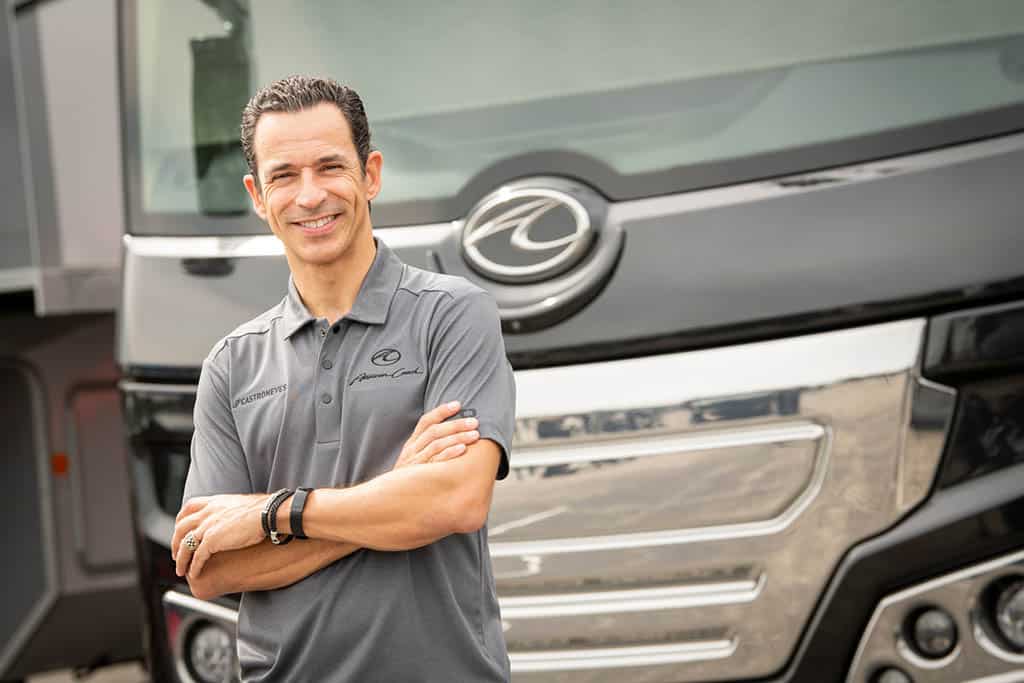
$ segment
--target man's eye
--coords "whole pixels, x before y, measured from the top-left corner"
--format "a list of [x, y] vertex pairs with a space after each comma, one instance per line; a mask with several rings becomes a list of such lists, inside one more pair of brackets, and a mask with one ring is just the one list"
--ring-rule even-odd
[[289, 173], [280, 173], [272, 176], [271, 181], [273, 182], [288, 178], [293, 176], [295, 174]]
[[332, 165], [327, 165], [322, 168], [325, 170], [338, 170], [343, 168], [343, 166], [339, 164], [330, 164]]

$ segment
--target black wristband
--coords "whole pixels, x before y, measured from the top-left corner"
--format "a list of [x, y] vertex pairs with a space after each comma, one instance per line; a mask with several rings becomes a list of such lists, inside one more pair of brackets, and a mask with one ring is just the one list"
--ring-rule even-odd
[[299, 487], [295, 492], [290, 511], [289, 518], [290, 525], [293, 536], [298, 539], [307, 539], [302, 526], [302, 516], [308, 495], [314, 489], [307, 487]]
[[[288, 491], [288, 489], [281, 489], [270, 495], [270, 496], [267, 500], [261, 513], [261, 525], [264, 532], [265, 536], [269, 537], [272, 530], [270, 520], [270, 511], [272, 505], [278, 497]], [[276, 519], [274, 525], [274, 530], [276, 530]]]
[[280, 506], [285, 500], [293, 494], [292, 489], [282, 489], [276, 493], [267, 506], [267, 514], [269, 530], [269, 535], [273, 544], [277, 545], [281, 545], [285, 544], [291, 540], [291, 535], [283, 539], [279, 536], [277, 529], [277, 513]]

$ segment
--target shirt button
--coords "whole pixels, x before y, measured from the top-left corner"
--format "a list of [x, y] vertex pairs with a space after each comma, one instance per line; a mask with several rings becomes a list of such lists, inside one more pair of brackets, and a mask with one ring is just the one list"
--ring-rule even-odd
[[330, 370], [333, 366], [333, 365], [332, 361], [328, 359], [324, 359], [322, 362], [322, 367], [327, 370]]
[[332, 397], [328, 394], [324, 393], [321, 397], [321, 401], [325, 404], [330, 404], [332, 400]]
[[321, 337], [325, 337], [327, 333], [327, 329], [326, 328], [322, 328], [321, 327], [320, 332]]

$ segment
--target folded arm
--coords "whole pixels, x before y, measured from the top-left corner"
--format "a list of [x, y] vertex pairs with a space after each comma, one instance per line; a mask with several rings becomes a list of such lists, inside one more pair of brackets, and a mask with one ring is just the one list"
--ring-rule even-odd
[[[465, 455], [456, 459], [394, 470], [363, 484], [345, 489], [317, 489], [308, 496], [303, 516], [303, 529], [310, 538], [349, 543], [362, 547], [388, 551], [418, 548], [454, 533], [469, 533], [482, 527], [486, 521], [501, 456], [501, 447], [485, 437], [467, 448]], [[278, 511], [278, 527], [289, 531], [287, 511]]]
[[[226, 593], [267, 590], [288, 586], [361, 548], [359, 544], [316, 539], [312, 534], [308, 540], [277, 546], [264, 539], [259, 517], [268, 498], [267, 494], [226, 494], [189, 499], [178, 516], [171, 544], [179, 576], [186, 576], [193, 594], [202, 599], [210, 599]], [[408, 471], [442, 464], [453, 459], [460, 459], [479, 438], [476, 419], [445, 421], [460, 409], [458, 401], [439, 406], [422, 417], [398, 458], [394, 471]], [[291, 498], [279, 510], [279, 531], [290, 533], [289, 516]], [[199, 541], [199, 548], [193, 553], [182, 540], [190, 533]]]
[[196, 576], [188, 575], [188, 582], [193, 595], [198, 598], [206, 600], [230, 593], [273, 590], [291, 585], [324, 568], [359, 549], [357, 545], [346, 543], [310, 539], [301, 543], [293, 543], [283, 546], [275, 546], [268, 540], [246, 548], [218, 553], [211, 557], [200, 574]]

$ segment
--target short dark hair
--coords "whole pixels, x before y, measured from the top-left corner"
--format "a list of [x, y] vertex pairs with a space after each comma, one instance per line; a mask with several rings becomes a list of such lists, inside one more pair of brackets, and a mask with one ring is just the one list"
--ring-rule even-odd
[[256, 182], [256, 187], [260, 186], [254, 147], [255, 130], [260, 116], [266, 112], [298, 112], [322, 103], [332, 103], [337, 106], [349, 124], [354, 145], [358, 154], [361, 168], [365, 172], [367, 158], [371, 150], [369, 127], [362, 100], [356, 91], [329, 78], [300, 75], [292, 75], [274, 82], [258, 90], [242, 110], [240, 138], [247, 165]]

